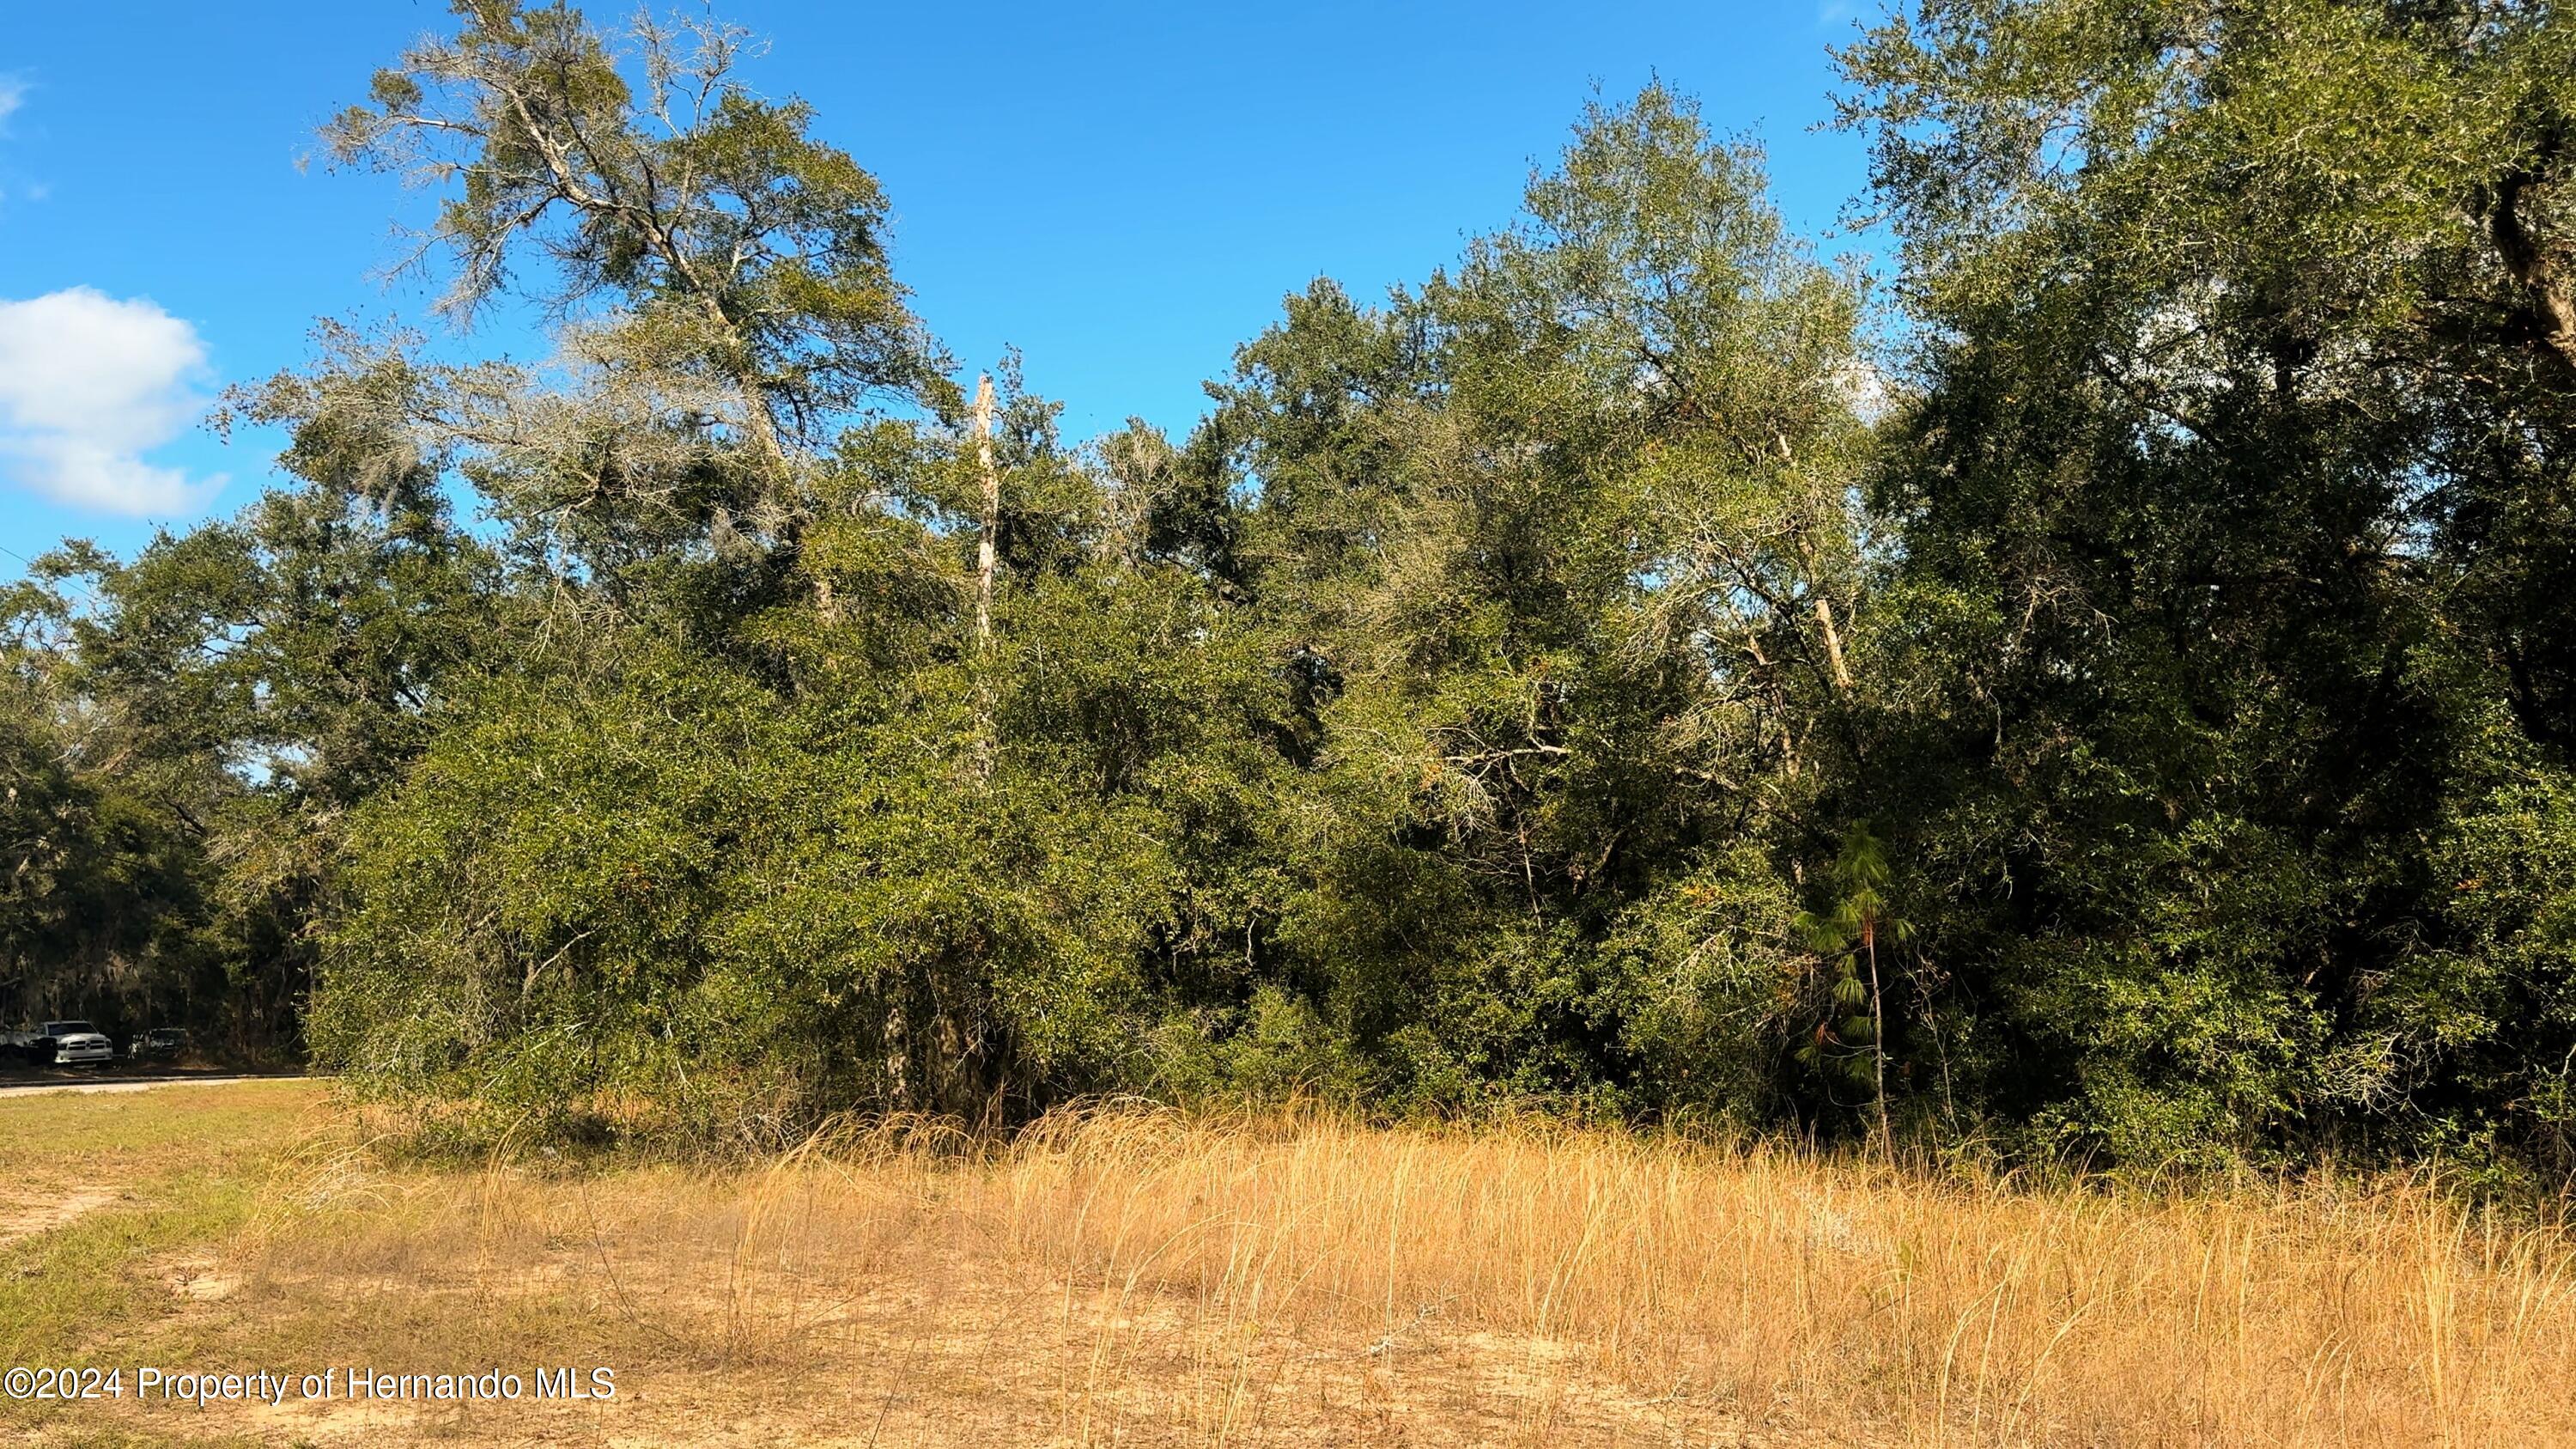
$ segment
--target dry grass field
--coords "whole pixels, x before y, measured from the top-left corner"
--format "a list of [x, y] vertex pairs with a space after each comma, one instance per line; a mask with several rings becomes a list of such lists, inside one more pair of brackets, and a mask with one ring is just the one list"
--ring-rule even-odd
[[545, 1159], [460, 1173], [390, 1166], [316, 1086], [264, 1084], [0, 1102], [0, 1363], [184, 1369], [431, 1373], [611, 1366], [613, 1401], [237, 1404], [0, 1402], [0, 1432], [39, 1444], [829, 1444], [2576, 1445], [2576, 1235], [2533, 1221], [2464, 1210], [2422, 1181], [2331, 1181], [2156, 1197], [1919, 1178], [1795, 1153], [1547, 1127], [1379, 1130], [1320, 1115], [1215, 1121], [1133, 1111], [1060, 1118], [995, 1149], [882, 1130], [732, 1174], [655, 1168], [549, 1173]]

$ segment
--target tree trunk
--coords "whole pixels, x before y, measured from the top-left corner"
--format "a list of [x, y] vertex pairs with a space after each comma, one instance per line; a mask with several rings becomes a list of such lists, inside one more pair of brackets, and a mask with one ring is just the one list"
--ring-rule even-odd
[[1892, 1131], [1886, 1098], [1885, 1075], [1886, 1054], [1884, 1034], [1883, 996], [1875, 952], [1875, 920], [1865, 920], [1863, 924], [1863, 945], [1869, 968], [1873, 1039], [1873, 1062], [1876, 1109], [1883, 1153], [1892, 1166], [1894, 1161]]
[[[2490, 234], [2496, 251], [2507, 272], [2527, 293], [2530, 314], [2540, 338], [2565, 367], [2576, 371], [2576, 278], [2566, 271], [2565, 257], [2527, 224], [2519, 208], [2527, 196], [2535, 202], [2550, 183], [2538, 169], [2519, 169], [2502, 180], [2490, 222]], [[2559, 148], [2554, 137], [2546, 151], [2553, 156]]]
[[998, 563], [997, 540], [1000, 506], [1000, 482], [993, 455], [994, 395], [989, 374], [980, 375], [970, 423], [975, 440], [982, 493], [982, 511], [979, 521], [974, 676], [975, 728], [973, 767], [978, 781], [989, 781], [993, 766], [993, 687], [989, 658], [992, 630], [992, 606]]
[[991, 633], [991, 610], [997, 565], [996, 535], [999, 521], [1000, 487], [993, 454], [994, 396], [989, 375], [980, 375], [971, 424], [976, 443], [983, 503], [979, 534], [976, 621], [976, 639], [979, 655], [988, 646]]
[[1838, 690], [1849, 691], [1853, 686], [1853, 679], [1848, 669], [1830, 601], [1820, 593], [1815, 600], [1814, 612], [1819, 622], [1833, 680]]

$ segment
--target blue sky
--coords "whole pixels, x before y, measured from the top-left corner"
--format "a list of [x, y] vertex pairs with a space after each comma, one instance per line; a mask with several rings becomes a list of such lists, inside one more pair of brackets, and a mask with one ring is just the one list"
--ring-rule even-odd
[[[802, 95], [819, 110], [819, 133], [878, 174], [895, 204], [895, 265], [928, 321], [970, 369], [1018, 345], [1033, 387], [1066, 403], [1067, 433], [1087, 437], [1133, 414], [1179, 431], [1200, 413], [1200, 384], [1277, 313], [1280, 296], [1323, 274], [1372, 296], [1454, 257], [1465, 236], [1508, 221], [1531, 164], [1552, 157], [1593, 87], [1624, 97], [1654, 74], [1701, 99], [1712, 123], [1766, 142], [1782, 208], [1809, 235], [1824, 234], [1863, 179], [1859, 140], [1813, 129], [1829, 112], [1827, 46], [1852, 36], [1853, 4], [1610, 3], [888, 5], [811, 0], [726, 0], [719, 12], [771, 41], [745, 77], [761, 93]], [[362, 93], [370, 71], [448, 15], [439, 0], [90, 0], [16, 7], [0, 37], [0, 550], [0, 577], [68, 534], [131, 552], [153, 529], [235, 509], [263, 487], [278, 439], [249, 433], [223, 445], [194, 422], [216, 389], [299, 363], [315, 317], [427, 320], [422, 290], [383, 284], [398, 219], [421, 220], [431, 200], [388, 179], [300, 166], [317, 122]], [[470, 345], [525, 355], [533, 349], [503, 321]]]

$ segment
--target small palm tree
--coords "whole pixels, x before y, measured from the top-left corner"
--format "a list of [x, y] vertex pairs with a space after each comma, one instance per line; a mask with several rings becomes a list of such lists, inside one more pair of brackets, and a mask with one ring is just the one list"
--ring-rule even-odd
[[[1890, 915], [1883, 891], [1891, 875], [1883, 849], [1864, 819], [1847, 829], [1830, 876], [1836, 899], [1824, 913], [1800, 912], [1794, 923], [1811, 947], [1833, 965], [1831, 990], [1834, 1012], [1850, 1013], [1837, 1023], [1830, 1012], [1798, 1057], [1820, 1069], [1833, 1062], [1873, 1092], [1881, 1149], [1893, 1160], [1893, 1141], [1886, 1094], [1886, 1055], [1883, 995], [1876, 947], [1882, 934], [1900, 942], [1911, 937], [1911, 925]], [[1866, 1043], [1867, 1053], [1829, 1054], [1829, 1046], [1851, 1047]]]

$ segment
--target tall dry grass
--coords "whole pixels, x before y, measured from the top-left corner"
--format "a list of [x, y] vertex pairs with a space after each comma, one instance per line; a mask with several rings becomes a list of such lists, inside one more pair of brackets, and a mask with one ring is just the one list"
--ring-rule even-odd
[[1143, 1111], [1059, 1116], [990, 1151], [916, 1131], [813, 1144], [754, 1173], [717, 1176], [664, 1168], [588, 1176], [370, 1177], [343, 1158], [261, 1252], [269, 1320], [282, 1324], [295, 1297], [339, 1305], [379, 1339], [402, 1322], [416, 1345], [457, 1335], [661, 1356], [671, 1372], [839, 1363], [867, 1385], [833, 1422], [874, 1409], [881, 1442], [903, 1442], [906, 1419], [1065, 1442], [1294, 1442], [1353, 1437], [1366, 1409], [1416, 1442], [1652, 1438], [1620, 1427], [1652, 1422], [1696, 1443], [1739, 1430], [1813, 1442], [1949, 1445], [2576, 1445], [2576, 1239], [2556, 1225], [2463, 1206], [2425, 1178], [2334, 1179], [2146, 1197], [1908, 1175], [1785, 1149], [1552, 1127], [1387, 1129], [1316, 1114], [1215, 1120]]
[[1220, 1125], [1133, 1116], [1074, 1119], [1032, 1135], [973, 1189], [978, 1209], [1008, 1223], [1014, 1247], [1074, 1281], [1180, 1296], [1219, 1320], [1398, 1338], [1426, 1318], [1573, 1349], [1596, 1372], [1636, 1389], [1711, 1394], [1757, 1410], [1784, 1404], [1812, 1421], [1879, 1424], [1907, 1442], [2315, 1445], [2576, 1443], [2576, 1241], [2554, 1227], [2465, 1209], [2421, 1177], [2140, 1199], [2068, 1191], [2024, 1193], [1992, 1180], [1933, 1182], [1790, 1151], [1581, 1131], [1373, 1130], [1329, 1119]]

